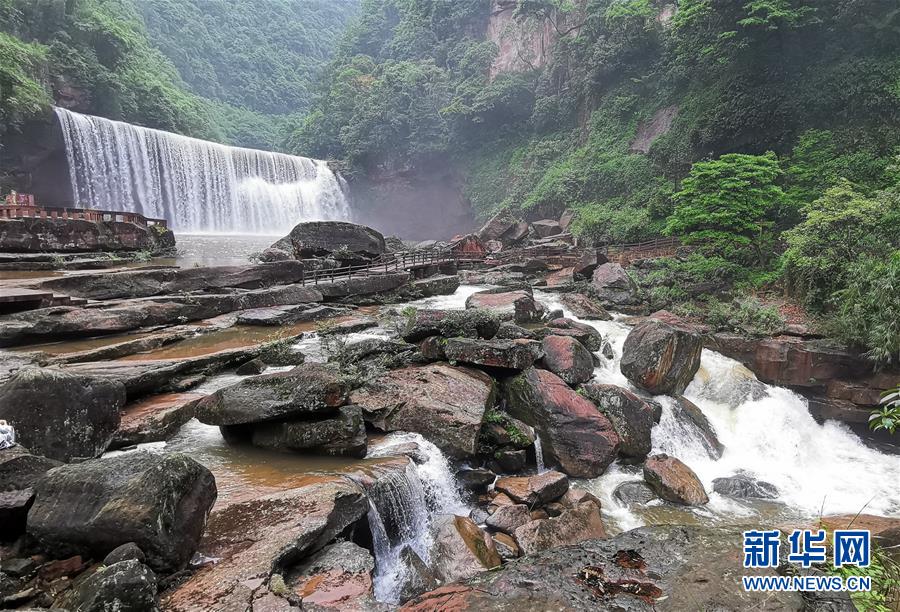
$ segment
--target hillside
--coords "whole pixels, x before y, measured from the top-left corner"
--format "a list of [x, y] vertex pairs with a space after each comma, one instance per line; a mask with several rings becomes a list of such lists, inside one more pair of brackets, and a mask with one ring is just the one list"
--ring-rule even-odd
[[[468, 202], [482, 219], [503, 208], [533, 218], [559, 215], [566, 207], [578, 211], [574, 232], [597, 243], [641, 241], [669, 233], [698, 244], [706, 259], [661, 276], [767, 287], [777, 280], [817, 313], [866, 309], [852, 298], [869, 289], [847, 285], [883, 278], [897, 244], [897, 178], [893, 163], [900, 149], [900, 16], [895, 3], [884, 0], [811, 2], [807, 0], [684, 0], [677, 6], [653, 0], [419, 2], [411, 0], [365, 0], [360, 23], [348, 32], [312, 113], [294, 129], [289, 145], [297, 152], [342, 160], [363, 193], [357, 200], [379, 218], [403, 203], [405, 230], [418, 205], [421, 217], [440, 217], [454, 231], [444, 211]], [[878, 324], [841, 325], [845, 336], [866, 346], [882, 345], [897, 358], [900, 331], [889, 315]], [[859, 238], [826, 263], [822, 245], [841, 240], [840, 229], [852, 221], [861, 223]], [[684, 301], [683, 281], [652, 287], [662, 308]]]

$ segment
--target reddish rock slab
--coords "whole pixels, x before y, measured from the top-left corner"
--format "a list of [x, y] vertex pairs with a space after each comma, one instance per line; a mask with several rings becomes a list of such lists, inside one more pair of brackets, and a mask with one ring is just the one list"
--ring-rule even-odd
[[539, 322], [543, 316], [545, 309], [542, 304], [534, 300], [533, 296], [527, 291], [521, 290], [503, 292], [485, 291], [472, 294], [466, 301], [466, 309], [478, 308], [489, 310], [493, 312], [502, 319], [515, 321], [517, 323], [528, 323]]
[[459, 516], [443, 515], [435, 517], [432, 526], [434, 542], [431, 556], [434, 572], [441, 581], [448, 582], [469, 578], [480, 572], [500, 566], [502, 562], [491, 537], [477, 526], [471, 519]]
[[486, 410], [494, 405], [495, 385], [492, 378], [478, 370], [451, 366], [445, 363], [435, 363], [429, 365], [404, 368], [387, 372], [351, 394], [351, 402], [363, 409], [365, 419], [383, 431], [406, 431], [419, 433], [455, 458], [471, 457], [477, 453], [477, 442]]
[[594, 404], [574, 391], [561, 379], [550, 371], [530, 368], [518, 376], [504, 381], [503, 389], [507, 410], [510, 414], [535, 428], [540, 436], [544, 453], [553, 462], [559, 465], [562, 471], [571, 476], [591, 478], [601, 475], [615, 458], [619, 449], [620, 439], [609, 419], [598, 411]]
[[569, 488], [569, 481], [565, 474], [551, 470], [540, 474], [528, 476], [499, 478], [495, 484], [495, 489], [505, 494], [517, 503], [526, 505], [531, 509], [553, 501], [564, 495]]
[[443, 345], [444, 354], [448, 360], [456, 362], [474, 365], [516, 370], [523, 370], [529, 367], [544, 354], [540, 342], [523, 339], [517, 340], [478, 340], [462, 338], [450, 338]]
[[231, 505], [211, 514], [200, 548], [201, 554], [219, 561], [201, 568], [185, 582], [162, 595], [161, 600], [162, 608], [171, 612], [229, 612], [246, 609], [248, 602], [270, 596], [267, 583], [272, 574], [284, 572], [284, 567], [320, 549], [351, 525], [365, 517], [368, 507], [363, 490], [346, 478], [330, 476], [310, 477], [308, 485], [245, 502]]
[[560, 299], [564, 306], [570, 310], [576, 317], [586, 320], [610, 320], [613, 318], [600, 303], [583, 294], [577, 293], [566, 293], [561, 296]]
[[575, 544], [585, 540], [606, 538], [606, 534], [599, 507], [590, 500], [576, 504], [573, 508], [562, 511], [559, 516], [543, 520], [531, 521], [516, 529], [514, 536], [524, 554], [528, 555], [553, 548]]
[[632, 329], [625, 341], [620, 367], [621, 371], [631, 382], [655, 395], [664, 394], [681, 394], [691, 381], [699, 368], [703, 344], [702, 336], [692, 328], [673, 317], [658, 318], [654, 317], [644, 321]]
[[206, 396], [202, 394], [192, 393], [171, 393], [151, 396], [127, 405], [120, 413], [121, 418], [119, 427], [109, 449], [121, 448], [142, 443], [164, 441], [174, 435], [182, 426], [193, 418], [196, 404]]

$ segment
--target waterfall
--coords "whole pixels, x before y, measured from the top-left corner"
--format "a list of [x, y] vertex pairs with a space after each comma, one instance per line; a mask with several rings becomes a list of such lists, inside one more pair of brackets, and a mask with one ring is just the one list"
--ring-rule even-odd
[[540, 474], [546, 471], [543, 452], [539, 434], [536, 429], [534, 432], [534, 446], [536, 465], [537, 473]]
[[404, 474], [394, 473], [378, 479], [373, 489], [368, 492], [370, 508], [368, 515], [376, 561], [375, 594], [379, 601], [397, 604], [410, 570], [404, 558], [404, 549], [408, 547], [425, 562], [429, 564], [432, 541], [430, 530], [432, 516], [443, 514], [456, 514], [468, 516], [469, 510], [463, 502], [448, 460], [438, 448], [418, 434], [396, 433], [388, 436], [369, 452], [368, 458], [396, 456], [409, 451], [410, 446], [416, 446], [415, 458]]
[[233, 147], [56, 108], [66, 148], [73, 197], [76, 206], [95, 209], [138, 213], [150, 218], [165, 218], [176, 231], [237, 233], [286, 234], [298, 222], [312, 220], [349, 220], [350, 212], [341, 179], [322, 161], [276, 153]]
[[[820, 515], [863, 512], [892, 517], [900, 513], [900, 492], [892, 476], [900, 472], [900, 457], [883, 453], [869, 447], [844, 424], [836, 421], [817, 422], [809, 413], [807, 400], [791, 390], [763, 383], [748, 369], [738, 362], [713, 351], [703, 349], [700, 369], [683, 395], [699, 407], [714, 429], [725, 449], [720, 459], [711, 456], [705, 439], [675, 415], [673, 399], [665, 396], [655, 397], [663, 406], [662, 419], [652, 432], [652, 453], [667, 453], [680, 459], [696, 472], [710, 496], [710, 504], [692, 512], [712, 514], [726, 518], [753, 515], [753, 508], [714, 493], [712, 480], [741, 472], [775, 485], [779, 491], [778, 499], [792, 514], [810, 518]], [[605, 513], [623, 528], [637, 527], [642, 521], [610, 495], [616, 485], [627, 480], [640, 480], [641, 476], [631, 468], [614, 464], [604, 475], [584, 484], [603, 500]], [[613, 347], [614, 358], [595, 370], [595, 381], [634, 389], [619, 368], [624, 342], [631, 328], [616, 321], [582, 321], [598, 329]], [[553, 295], [535, 291], [535, 297], [551, 308], [562, 308], [567, 317], [578, 319]]]

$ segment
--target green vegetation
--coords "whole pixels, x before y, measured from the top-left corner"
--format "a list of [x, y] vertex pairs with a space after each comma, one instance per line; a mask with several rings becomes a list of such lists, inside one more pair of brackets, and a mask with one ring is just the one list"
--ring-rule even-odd
[[[657, 0], [595, 0], [584, 5], [566, 0], [520, 1], [513, 12], [514, 23], [489, 39], [490, 2], [483, 0], [447, 3], [436, 0], [363, 0], [359, 21], [348, 30], [339, 52], [326, 71], [314, 110], [295, 126], [286, 145], [295, 152], [342, 159], [350, 175], [414, 174], [440, 163], [454, 166], [464, 178], [464, 192], [482, 218], [502, 208], [537, 217], [553, 216], [570, 207], [578, 212], [572, 231], [594, 242], [635, 242], [670, 233], [697, 247], [691, 259], [673, 259], [666, 269], [641, 271], [651, 301], [675, 306], [722, 291], [737, 294], [737, 305], [719, 319], [766, 328], [773, 318], [756, 312], [741, 295], [743, 289], [786, 289], [845, 339], [884, 363], [898, 360], [896, 313], [890, 306], [892, 254], [897, 248], [896, 196], [898, 175], [892, 161], [900, 151], [900, 57], [895, 53], [900, 16], [893, 3], [795, 0], [682, 0], [673, 16]], [[505, 44], [502, 71], [496, 63], [504, 37], [524, 39], [539, 31], [552, 31], [550, 52], [540, 59], [525, 51], [512, 59]], [[661, 278], [665, 273], [691, 281], [686, 283]]]
[[852, 576], [871, 578], [872, 591], [851, 593], [851, 598], [857, 609], [869, 612], [891, 612], [896, 609], [895, 604], [900, 598], [900, 563], [884, 548], [876, 543], [872, 545], [870, 566], [862, 568], [850, 565], [845, 565], [840, 568], [836, 568], [832, 565], [825, 565], [822, 570], [829, 574], [840, 576], [845, 580]]
[[63, 91], [77, 110], [216, 141], [270, 149], [277, 145], [279, 128], [288, 113], [304, 112], [309, 104], [311, 83], [329, 55], [348, 17], [358, 9], [355, 2], [267, 0], [263, 2], [202, 2], [195, 0], [0, 0], [0, 129], [18, 129], [23, 121], [46, 111], [54, 92]]

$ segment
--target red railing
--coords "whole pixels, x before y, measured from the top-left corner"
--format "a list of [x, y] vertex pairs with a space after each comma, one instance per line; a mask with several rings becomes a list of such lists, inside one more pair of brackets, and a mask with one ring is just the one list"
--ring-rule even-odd
[[[85, 220], [99, 222], [128, 222], [144, 227], [157, 226], [167, 227], [166, 219], [147, 218], [137, 213], [128, 212], [106, 211], [92, 209], [33, 206], [33, 196], [31, 200], [32, 204], [24, 204], [10, 203], [12, 196], [8, 196], [6, 204], [0, 206], [0, 219], [21, 219], [28, 218]], [[17, 194], [16, 199], [20, 198], [25, 194]]]

